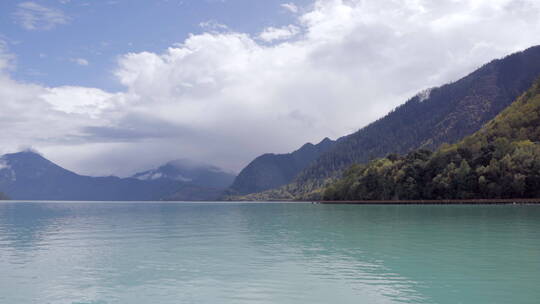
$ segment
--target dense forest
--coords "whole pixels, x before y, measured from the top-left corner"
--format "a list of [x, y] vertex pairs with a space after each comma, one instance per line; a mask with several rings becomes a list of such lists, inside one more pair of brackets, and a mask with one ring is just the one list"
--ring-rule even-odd
[[479, 131], [456, 144], [443, 146], [435, 152], [423, 149], [413, 151], [404, 156], [395, 154], [363, 164], [355, 164], [345, 172], [342, 179], [327, 187], [324, 192], [324, 200], [383, 200], [406, 199], [459, 199], [482, 198], [533, 198], [540, 197], [540, 81], [538, 81], [510, 106], [489, 122]]

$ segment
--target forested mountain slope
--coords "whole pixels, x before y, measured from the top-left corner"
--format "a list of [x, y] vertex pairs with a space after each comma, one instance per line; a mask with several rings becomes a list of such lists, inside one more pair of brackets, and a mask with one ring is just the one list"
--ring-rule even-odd
[[435, 149], [443, 143], [454, 143], [475, 132], [504, 109], [523, 92], [529, 88], [540, 73], [540, 45], [488, 63], [467, 76], [455, 82], [431, 89], [427, 98], [420, 93], [384, 117], [363, 128], [357, 132], [342, 138], [338, 142], [329, 152], [325, 153], [300, 173], [292, 183], [283, 187], [247, 197], [246, 199], [298, 199], [320, 196], [319, 190], [330, 180], [337, 178], [347, 168], [355, 163], [364, 163], [372, 159], [385, 156], [391, 153], [404, 154], [418, 148]]
[[529, 198], [540, 198], [540, 81], [538, 81], [515, 102], [473, 135], [454, 145], [444, 145], [434, 153], [428, 150], [416, 150], [403, 157], [393, 155], [373, 161], [366, 165], [354, 165], [346, 171], [343, 178], [325, 189], [324, 199], [333, 200], [377, 200], [412, 199]]

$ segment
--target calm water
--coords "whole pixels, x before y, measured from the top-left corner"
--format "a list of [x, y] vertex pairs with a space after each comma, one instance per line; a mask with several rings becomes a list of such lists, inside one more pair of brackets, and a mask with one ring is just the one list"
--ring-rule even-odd
[[540, 303], [540, 206], [331, 206], [306, 204], [170, 203], [0, 203], [0, 303], [146, 303], [453, 303]]

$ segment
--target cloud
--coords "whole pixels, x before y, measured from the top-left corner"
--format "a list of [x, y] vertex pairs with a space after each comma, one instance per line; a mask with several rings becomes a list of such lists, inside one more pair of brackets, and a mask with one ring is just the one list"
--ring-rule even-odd
[[17, 21], [25, 30], [48, 30], [52, 29], [58, 25], [69, 23], [69, 18], [60, 10], [43, 6], [34, 2], [23, 2], [18, 5], [18, 8], [14, 14]]
[[4, 41], [0, 39], [0, 73], [4, 72], [5, 73], [9, 70], [13, 68], [13, 66], [14, 56], [7, 51], [7, 43]]
[[199, 25], [202, 29], [212, 31], [221, 31], [230, 29], [225, 25], [218, 22], [214, 20], [209, 20], [207, 21], [206, 21], [199, 23]]
[[285, 3], [281, 4], [281, 8], [282, 7], [287, 10], [293, 13], [297, 13], [299, 10], [297, 6], [293, 3], [292, 2], [290, 3]]
[[122, 92], [112, 93], [93, 88], [65, 87], [50, 88], [14, 81], [7, 72], [0, 73], [0, 98], [3, 110], [0, 114], [0, 128], [11, 131], [0, 136], [0, 145], [7, 147], [25, 143], [37, 147], [51, 159], [79, 172], [94, 174], [128, 174], [179, 157], [214, 163], [227, 169], [239, 170], [257, 155], [267, 152], [289, 152], [308, 141], [315, 142], [327, 136], [334, 138], [352, 132], [378, 118], [421, 90], [458, 79], [490, 60], [540, 43], [540, 7], [537, 1], [488, 0], [464, 1], [447, 0], [431, 2], [417, 0], [397, 1], [358, 1], [323, 0], [315, 2], [310, 10], [303, 13], [290, 25], [263, 29], [266, 38], [241, 32], [208, 30], [201, 34], [195, 34], [159, 53], [151, 52], [128, 53], [120, 56], [114, 75], [125, 88]]
[[79, 65], [83, 66], [87, 66], [89, 65], [89, 61], [83, 58], [71, 58], [70, 61]]
[[288, 39], [298, 34], [300, 30], [297, 26], [293, 25], [289, 25], [280, 28], [270, 27], [266, 28], [263, 32], [259, 34], [259, 38], [264, 41], [269, 42]]
[[43, 101], [47, 102], [51, 109], [68, 114], [76, 114], [87, 115], [92, 118], [102, 117], [103, 111], [111, 109], [115, 104], [114, 100], [120, 100], [120, 94], [115, 95], [95, 88], [90, 88], [67, 86], [61, 86], [63, 87], [45, 88], [40, 97]]

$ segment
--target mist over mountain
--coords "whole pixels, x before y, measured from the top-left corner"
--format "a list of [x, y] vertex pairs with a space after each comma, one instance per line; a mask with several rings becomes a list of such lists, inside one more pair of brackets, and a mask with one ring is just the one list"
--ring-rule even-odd
[[235, 174], [223, 170], [215, 166], [185, 159], [178, 159], [180, 160], [171, 161], [157, 168], [135, 174], [133, 178], [145, 181], [160, 181], [164, 180], [173, 181], [177, 181], [181, 185], [175, 192], [162, 197], [163, 200], [176, 201], [208, 201], [220, 199], [224, 194], [225, 189], [232, 184], [236, 176]]
[[143, 181], [133, 178], [121, 178], [112, 176], [106, 177], [98, 177], [82, 176], [61, 167], [48, 160], [41, 155], [31, 151], [18, 152], [20, 153], [6, 154], [0, 158], [1, 167], [0, 172], [0, 189], [12, 199], [21, 200], [158, 200], [167, 195], [176, 191], [179, 186], [177, 182], [169, 180], [149, 181]]
[[229, 187], [233, 182], [236, 176], [235, 174], [225, 171], [215, 166], [185, 159], [181, 159], [177, 160], [171, 161], [155, 169], [137, 173], [131, 177], [141, 180], [158, 180], [165, 179], [188, 183], [198, 186], [223, 189]]
[[98, 201], [103, 200], [118, 201], [133, 200], [137, 201], [170, 199], [189, 200], [199, 200], [216, 199], [229, 184], [233, 181], [234, 175], [222, 171], [216, 167], [207, 165], [203, 166], [187, 161], [175, 161], [153, 170], [147, 171], [130, 178], [121, 178], [113, 176], [105, 177], [94, 177], [80, 175], [59, 166], [33, 151], [24, 151], [5, 155], [0, 158], [0, 191], [4, 192], [9, 198], [17, 200], [79, 200]]

